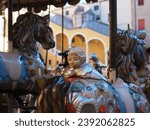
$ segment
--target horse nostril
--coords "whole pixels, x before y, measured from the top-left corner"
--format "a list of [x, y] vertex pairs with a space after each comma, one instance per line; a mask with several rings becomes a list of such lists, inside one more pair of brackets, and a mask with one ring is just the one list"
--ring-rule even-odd
[[51, 48], [54, 48], [55, 46], [55, 42], [54, 41], [52, 42], [51, 40], [50, 44]]

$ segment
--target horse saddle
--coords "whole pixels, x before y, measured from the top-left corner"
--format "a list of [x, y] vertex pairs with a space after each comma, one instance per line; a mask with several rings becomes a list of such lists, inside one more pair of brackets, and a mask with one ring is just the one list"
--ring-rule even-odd
[[[121, 107], [121, 110], [119, 105], [120, 100], [118, 94], [112, 87], [108, 82], [102, 79], [98, 80], [88, 79], [77, 78], [77, 79], [71, 82], [71, 84], [70, 88], [67, 93], [67, 103], [66, 108], [67, 106], [67, 112], [91, 113], [106, 112], [113, 113], [111, 112], [116, 112], [116, 110], [123, 112], [123, 110]], [[121, 105], [123, 105], [122, 107], [124, 107], [124, 104]]]
[[0, 69], [5, 68], [4, 70], [0, 70], [4, 72], [2, 73], [5, 73], [6, 76], [6, 74], [10, 75], [8, 77], [12, 80], [18, 80], [21, 74], [21, 70], [20, 55], [17, 53], [11, 52], [7, 53], [3, 52], [0, 52], [0, 56], [1, 60], [0, 59], [1, 65], [2, 66], [4, 66]]

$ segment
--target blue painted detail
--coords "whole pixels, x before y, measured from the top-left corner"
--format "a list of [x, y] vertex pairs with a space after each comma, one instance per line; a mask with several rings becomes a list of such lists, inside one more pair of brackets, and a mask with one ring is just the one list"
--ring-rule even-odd
[[[118, 98], [119, 102], [120, 106], [119, 104], [121, 112], [122, 113], [126, 113], [127, 112], [124, 102], [121, 100], [120, 95]], [[119, 95], [119, 93], [117, 94]]]
[[[138, 111], [138, 107], [139, 103], [138, 105], [139, 98], [140, 100], [142, 96], [143, 98], [147, 99], [143, 92], [144, 91], [139, 90], [141, 89], [137, 87], [134, 88], [134, 85], [131, 84], [132, 87], [130, 88], [128, 88], [129, 93], [130, 93], [132, 98], [134, 102], [134, 107], [135, 113], [136, 113], [140, 112]], [[128, 86], [130, 86], [130, 83], [128, 83]]]
[[132, 76], [135, 76], [135, 72], [130, 72]]
[[4, 80], [8, 79], [9, 74], [8, 73], [7, 69], [3, 60], [1, 56], [0, 58], [0, 76], [2, 80]]
[[78, 82], [74, 83], [71, 87], [71, 91], [74, 92], [80, 92], [84, 89], [84, 85], [81, 83], [79, 82], [77, 83]]
[[134, 102], [134, 107], [135, 113], [136, 113], [140, 112], [138, 110], [138, 99], [141, 99], [141, 97], [145, 98], [146, 100], [146, 96], [144, 94], [140, 94], [135, 92], [132, 90], [128, 88], [128, 92], [129, 91]]
[[121, 113], [126, 113], [127, 111], [124, 103], [121, 99], [119, 93], [120, 92], [118, 92], [110, 85], [112, 87], [108, 87], [110, 88], [110, 91], [111, 89], [114, 95], [115, 100], [119, 102], [120, 110]]
[[138, 111], [136, 106], [138, 106], [136, 101], [134, 100], [133, 95], [135, 95], [135, 93], [133, 93], [132, 95], [131, 93], [132, 100], [133, 98], [134, 106], [134, 110], [136, 114]]
[[27, 79], [29, 76], [27, 63], [26, 65], [26, 58], [24, 56], [20, 56], [19, 59], [19, 61], [21, 65], [21, 74], [20, 78], [23, 79]]

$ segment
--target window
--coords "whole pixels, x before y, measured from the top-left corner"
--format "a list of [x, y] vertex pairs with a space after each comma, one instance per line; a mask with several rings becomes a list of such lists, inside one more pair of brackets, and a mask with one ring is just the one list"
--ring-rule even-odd
[[49, 60], [49, 65], [51, 65], [51, 60]]
[[138, 0], [138, 5], [144, 5], [144, 0]]
[[97, 5], [95, 6], [94, 7], [95, 12], [96, 11], [99, 10], [99, 6]]
[[96, 21], [100, 21], [100, 16], [98, 15], [96, 15]]
[[139, 19], [138, 22], [138, 29], [140, 30], [144, 30], [145, 28], [145, 20], [143, 19]]
[[64, 14], [69, 15], [69, 11], [65, 11], [67, 12]]

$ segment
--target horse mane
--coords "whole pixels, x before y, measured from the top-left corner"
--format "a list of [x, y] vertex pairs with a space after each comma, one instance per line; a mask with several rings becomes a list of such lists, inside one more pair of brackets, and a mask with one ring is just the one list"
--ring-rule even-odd
[[39, 16], [35, 14], [30, 13], [26, 13], [21, 15], [20, 15], [17, 19], [16, 23], [13, 26], [13, 45], [14, 49], [16, 49], [20, 51], [32, 53], [35, 52], [37, 52], [36, 42], [34, 38], [34, 33], [36, 30], [35, 31], [36, 27], [36, 26], [38, 23], [40, 18], [40, 22], [42, 22], [46, 24], [46, 22]]
[[[123, 31], [117, 34], [115, 46], [116, 51], [115, 49], [116, 54], [115, 58], [116, 68], [117, 77], [123, 78], [122, 79], [126, 82], [130, 82], [129, 76], [130, 77], [131, 75], [134, 79], [135, 78], [134, 76], [136, 75], [136, 71], [140, 69], [145, 66], [146, 62], [146, 57], [145, 52], [141, 43], [143, 42], [143, 40], [138, 38], [135, 34], [136, 33], [129, 31], [131, 30], [126, 30], [128, 31]], [[133, 74], [134, 72], [135, 74]]]

